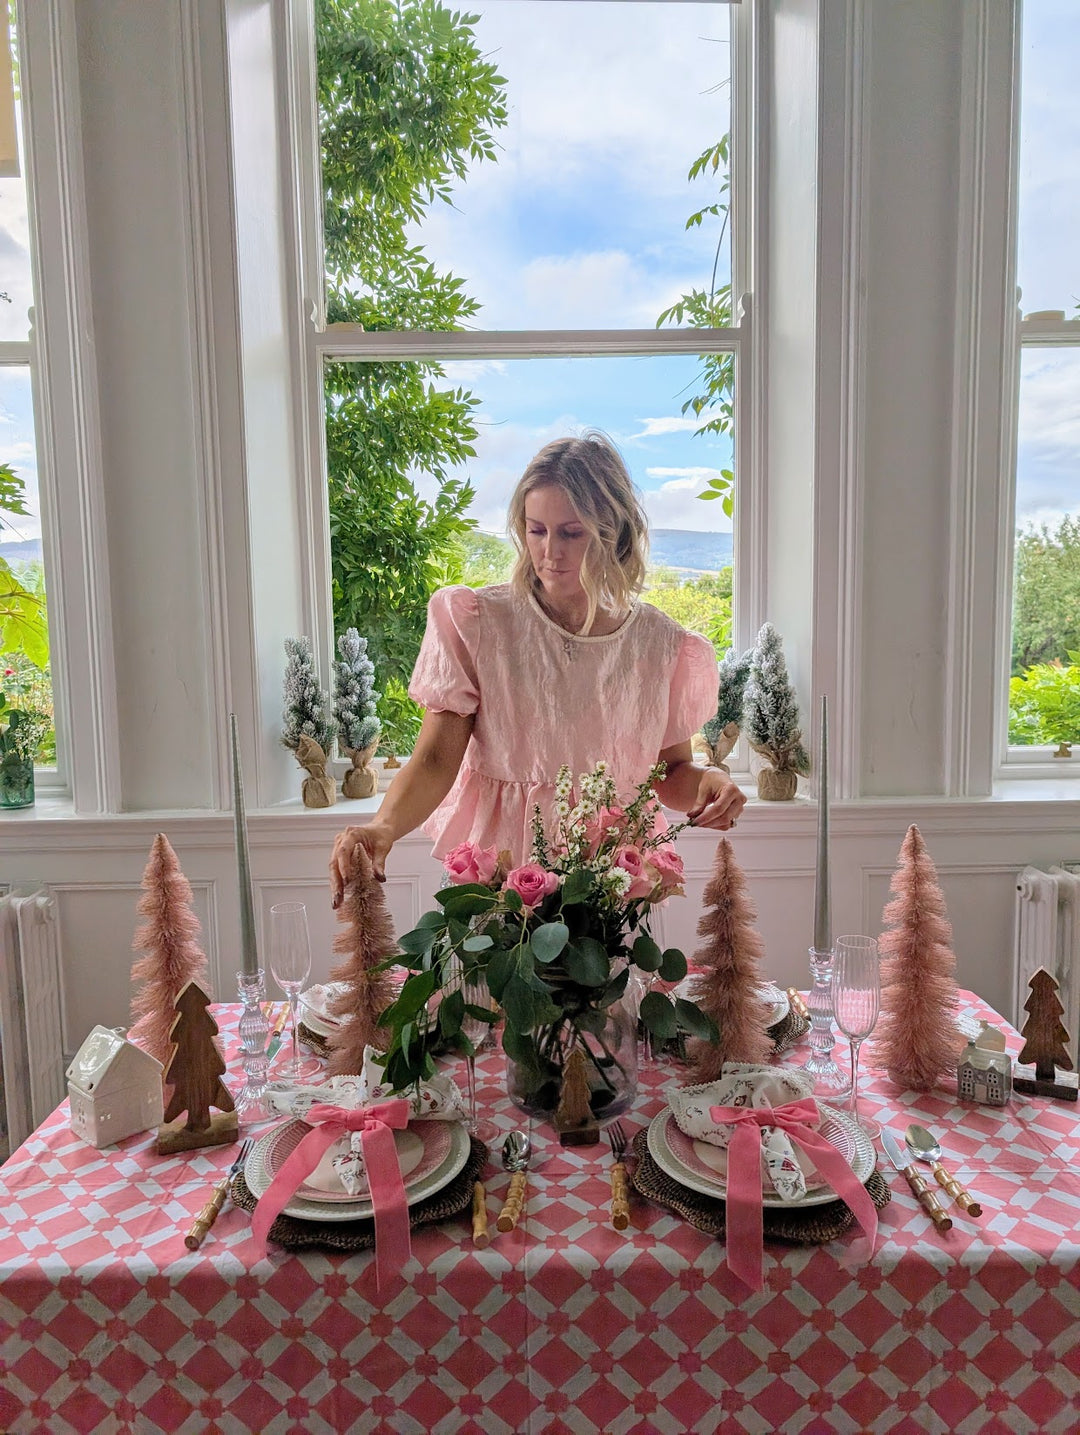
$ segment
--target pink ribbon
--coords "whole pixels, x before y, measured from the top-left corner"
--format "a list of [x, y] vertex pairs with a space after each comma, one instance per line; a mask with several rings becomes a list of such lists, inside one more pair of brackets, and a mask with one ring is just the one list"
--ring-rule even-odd
[[735, 1129], [728, 1147], [727, 1186], [727, 1259], [730, 1270], [754, 1291], [763, 1289], [763, 1211], [761, 1173], [761, 1128], [767, 1126], [782, 1129], [796, 1145], [805, 1151], [828, 1184], [849, 1207], [868, 1238], [872, 1256], [877, 1234], [877, 1212], [869, 1195], [839, 1151], [815, 1130], [821, 1118], [816, 1102], [810, 1097], [773, 1107], [713, 1106], [709, 1112], [714, 1123], [734, 1125]]
[[362, 1108], [348, 1109], [327, 1104], [314, 1104], [303, 1119], [314, 1128], [305, 1135], [283, 1164], [264, 1195], [259, 1199], [253, 1221], [253, 1234], [265, 1246], [271, 1226], [300, 1185], [313, 1172], [325, 1151], [343, 1135], [359, 1130], [374, 1214], [377, 1287], [382, 1289], [383, 1280], [398, 1273], [411, 1254], [410, 1229], [407, 1200], [392, 1131], [406, 1128], [409, 1122], [410, 1102], [400, 1097]]

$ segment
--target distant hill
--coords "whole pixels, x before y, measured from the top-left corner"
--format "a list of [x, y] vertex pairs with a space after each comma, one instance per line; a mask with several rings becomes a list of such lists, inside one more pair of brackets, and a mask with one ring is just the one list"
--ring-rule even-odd
[[730, 532], [700, 532], [689, 530], [655, 528], [650, 530], [650, 565], [672, 569], [687, 576], [716, 572], [732, 564], [733, 536]]
[[15, 542], [0, 542], [0, 555], [10, 566], [41, 559], [42, 551], [40, 540], [35, 539]]

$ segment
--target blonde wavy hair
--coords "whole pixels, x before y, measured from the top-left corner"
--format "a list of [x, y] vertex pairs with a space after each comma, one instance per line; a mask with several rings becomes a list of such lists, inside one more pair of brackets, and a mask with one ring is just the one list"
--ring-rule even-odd
[[648, 548], [648, 526], [642, 504], [621, 454], [607, 436], [595, 430], [579, 438], [562, 438], [545, 445], [528, 464], [510, 500], [507, 526], [518, 553], [510, 584], [521, 594], [536, 593], [542, 586], [529, 556], [525, 534], [525, 502], [530, 491], [553, 485], [563, 490], [589, 537], [579, 577], [589, 603], [581, 633], [588, 633], [601, 606], [621, 616], [644, 586]]

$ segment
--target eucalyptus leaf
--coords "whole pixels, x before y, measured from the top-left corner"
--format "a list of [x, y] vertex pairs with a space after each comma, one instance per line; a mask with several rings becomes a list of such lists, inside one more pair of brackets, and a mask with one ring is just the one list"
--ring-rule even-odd
[[561, 888], [561, 899], [563, 907], [584, 901], [592, 890], [594, 883], [594, 878], [592, 874], [584, 869], [579, 869], [568, 874]]
[[543, 963], [554, 961], [562, 952], [566, 945], [569, 937], [569, 930], [563, 922], [557, 921], [538, 926], [531, 934], [530, 944], [536, 960]]
[[657, 992], [648, 992], [643, 999], [640, 1008], [640, 1018], [652, 1034], [663, 1041], [677, 1035], [679, 1025], [673, 1006], [667, 997]]
[[643, 932], [636, 939], [631, 950], [632, 959], [639, 968], [648, 972], [656, 972], [660, 967], [663, 959], [663, 955], [660, 948], [650, 935]]
[[610, 962], [607, 950], [603, 944], [594, 938], [585, 937], [565, 948], [564, 963], [567, 973], [572, 980], [583, 986], [592, 987], [600, 986], [606, 983], [610, 974]]
[[462, 992], [459, 988], [445, 994], [439, 1006], [438, 1019], [440, 1031], [444, 1037], [449, 1038], [457, 1034], [460, 1030], [465, 1011], [465, 1002]]
[[443, 889], [435, 894], [435, 900], [445, 908], [452, 906], [458, 899], [469, 896], [481, 895], [488, 899], [493, 899], [494, 895], [489, 887], [479, 884], [470, 883], [451, 886]]
[[715, 1022], [693, 1003], [681, 998], [675, 998], [675, 1012], [680, 1027], [687, 1032], [708, 1041], [715, 1041], [719, 1034]]
[[496, 1002], [502, 1003], [504, 990], [510, 978], [518, 970], [515, 949], [501, 949], [494, 954], [488, 964], [486, 977], [489, 991]]
[[445, 894], [437, 894], [437, 898], [442, 904], [448, 916], [459, 919], [467, 919], [489, 911], [496, 901], [496, 895], [485, 888], [475, 892], [464, 886]]
[[536, 1025], [538, 1007], [537, 994], [515, 974], [508, 982], [503, 992], [501, 1003], [506, 1014], [508, 1025], [515, 1027], [520, 1031], [528, 1031]]
[[409, 955], [417, 956], [429, 951], [440, 933], [432, 927], [423, 928], [419, 927], [402, 935], [398, 940], [398, 944], [403, 952]]
[[501, 894], [503, 902], [507, 910], [513, 912], [518, 913], [523, 910], [524, 904], [519, 893], [507, 887]]
[[612, 978], [597, 999], [598, 1005], [603, 1008], [607, 1008], [622, 997], [625, 992], [629, 979], [629, 968], [624, 968]]
[[473, 952], [485, 951], [494, 945], [493, 938], [486, 933], [479, 933], [465, 939], [461, 944], [464, 951]]
[[677, 948], [669, 948], [664, 951], [658, 974], [661, 980], [668, 982], [676, 982], [681, 980], [687, 975], [687, 963], [685, 955]]
[[419, 974], [411, 975], [405, 981], [397, 998], [388, 1009], [387, 1017], [390, 1024], [395, 1027], [400, 1027], [414, 1018], [424, 1007], [434, 992], [437, 982], [437, 974], [433, 969]]

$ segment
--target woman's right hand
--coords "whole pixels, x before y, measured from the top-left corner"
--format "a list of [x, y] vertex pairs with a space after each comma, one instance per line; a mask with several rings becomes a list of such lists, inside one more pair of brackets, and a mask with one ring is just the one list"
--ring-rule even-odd
[[362, 826], [350, 826], [342, 830], [336, 837], [329, 867], [333, 908], [337, 909], [343, 900], [345, 890], [354, 873], [354, 857], [357, 846], [362, 846], [367, 850], [377, 880], [385, 882], [385, 862], [393, 844], [394, 838], [392, 833], [385, 825], [376, 821]]

